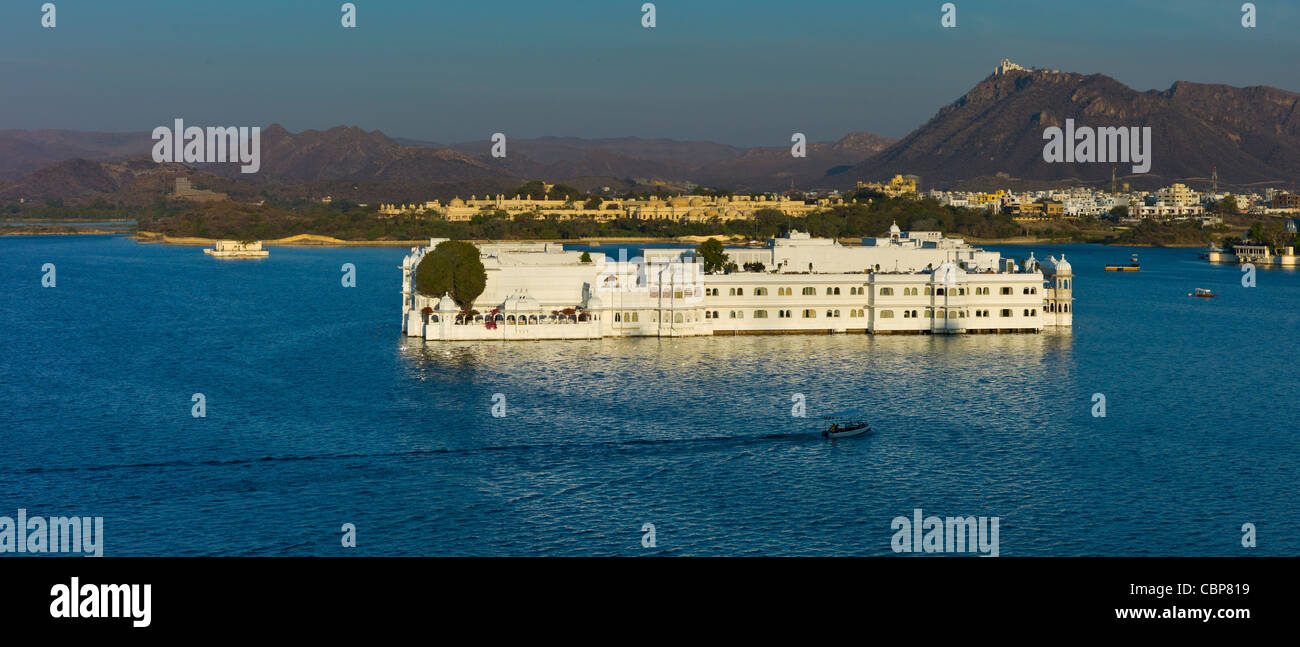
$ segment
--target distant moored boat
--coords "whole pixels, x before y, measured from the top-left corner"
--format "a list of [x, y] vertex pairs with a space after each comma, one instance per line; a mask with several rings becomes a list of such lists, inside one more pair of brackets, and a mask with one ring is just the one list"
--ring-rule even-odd
[[214, 248], [205, 248], [203, 253], [220, 258], [257, 258], [269, 256], [269, 251], [262, 248], [261, 241], [244, 242], [232, 240], [218, 240]]
[[1140, 271], [1140, 265], [1138, 262], [1137, 253], [1131, 255], [1131, 261], [1128, 265], [1114, 264], [1108, 264], [1104, 267], [1106, 271], [1135, 272]]

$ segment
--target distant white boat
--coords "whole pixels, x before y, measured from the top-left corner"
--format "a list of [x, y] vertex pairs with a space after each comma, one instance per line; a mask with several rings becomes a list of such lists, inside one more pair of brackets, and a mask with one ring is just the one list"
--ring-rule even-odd
[[203, 253], [220, 258], [257, 258], [269, 256], [269, 251], [262, 248], [262, 243], [258, 241], [252, 242], [243, 242], [232, 240], [218, 240], [215, 248], [205, 248]]

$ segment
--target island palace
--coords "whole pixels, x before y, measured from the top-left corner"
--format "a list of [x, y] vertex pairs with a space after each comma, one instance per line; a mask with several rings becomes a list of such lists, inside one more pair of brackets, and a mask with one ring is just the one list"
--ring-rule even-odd
[[566, 250], [558, 243], [495, 243], [478, 245], [487, 277], [486, 288], [466, 313], [448, 296], [421, 295], [414, 290], [415, 271], [422, 257], [444, 239], [431, 239], [429, 247], [413, 249], [403, 262], [403, 332], [427, 340], [503, 340], [588, 339], [604, 337], [814, 333], [929, 334], [994, 333], [1040, 333], [1044, 328], [1072, 326], [1072, 269], [1065, 257], [1040, 260], [1031, 255], [1022, 264], [934, 231], [902, 232], [895, 224], [886, 237], [863, 239], [857, 247], [796, 232], [767, 242], [766, 247], [726, 249], [732, 263], [762, 270], [705, 273], [693, 249], [649, 248], [642, 258], [610, 258], [594, 251], [584, 263], [583, 252]]

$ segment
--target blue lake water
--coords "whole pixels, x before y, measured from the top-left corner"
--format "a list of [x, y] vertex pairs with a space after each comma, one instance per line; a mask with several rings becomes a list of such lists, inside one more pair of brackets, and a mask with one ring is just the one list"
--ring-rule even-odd
[[[0, 237], [0, 514], [104, 516], [105, 555], [770, 555], [890, 555], [891, 520], [921, 507], [928, 516], [999, 516], [1002, 555], [1280, 555], [1300, 552], [1296, 409], [1300, 274], [1261, 269], [1257, 288], [1242, 288], [1238, 268], [1199, 262], [1195, 251], [1066, 246], [998, 248], [1015, 257], [1066, 253], [1077, 273], [1075, 326], [1071, 332], [996, 336], [773, 336], [498, 343], [425, 343], [400, 336], [400, 248], [272, 248], [269, 259], [222, 262], [193, 247], [142, 245], [117, 236]], [[831, 442], [820, 439], [817, 414], [854, 407], [870, 410], [874, 435]], [[1132, 250], [1141, 254], [1142, 273], [1104, 273], [1106, 262], [1126, 262]], [[339, 540], [342, 523], [356, 524], [358, 546], [344, 550]], [[1241, 548], [1241, 525], [1258, 526], [1258, 548]], [[357, 287], [341, 287], [341, 264], [356, 264]], [[790, 417], [795, 393], [806, 397], [808, 419]], [[655, 524], [657, 547], [641, 547], [643, 523]], [[41, 287], [44, 263], [56, 265], [56, 288]], [[1094, 392], [1107, 396], [1107, 417], [1092, 416]], [[206, 397], [206, 418], [190, 416], [195, 392]], [[506, 396], [505, 418], [490, 415], [495, 393]], [[1213, 288], [1219, 299], [1188, 298], [1195, 287]]]

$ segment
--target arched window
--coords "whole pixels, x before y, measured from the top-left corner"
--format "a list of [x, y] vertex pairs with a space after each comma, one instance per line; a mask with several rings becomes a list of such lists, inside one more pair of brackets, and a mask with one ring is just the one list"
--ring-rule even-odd
[[893, 318], [895, 313], [891, 310], [883, 310], [879, 313], [881, 318]]
[[754, 293], [755, 296], [765, 296], [768, 294], [767, 289], [762, 287], [757, 287], [759, 288], [755, 288]]
[[935, 295], [938, 296], [944, 296], [945, 294], [945, 289], [943, 288], [936, 288], [935, 291]]
[[614, 315], [614, 322], [617, 323], [622, 322], [622, 318], [621, 313], [616, 312]]
[[880, 296], [893, 296], [894, 292], [892, 288], [888, 287], [882, 287], [879, 292]]
[[684, 323], [683, 313], [676, 313], [674, 316], [674, 323]]
[[815, 287], [803, 287], [802, 294], [806, 296], [812, 296], [816, 295], [816, 291]]

